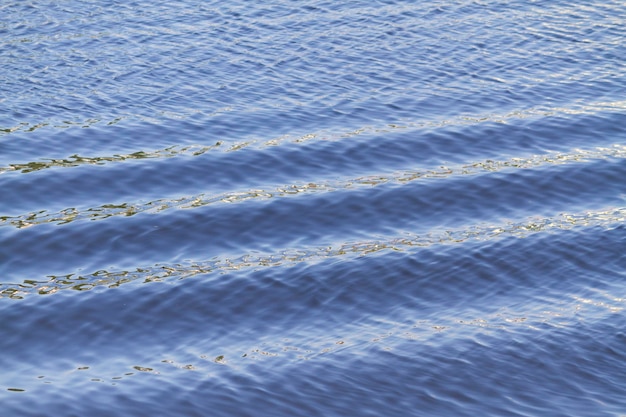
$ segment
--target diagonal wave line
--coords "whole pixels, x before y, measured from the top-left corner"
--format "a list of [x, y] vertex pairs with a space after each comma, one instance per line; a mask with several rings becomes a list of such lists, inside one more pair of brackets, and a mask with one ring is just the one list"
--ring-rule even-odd
[[[575, 105], [568, 107], [544, 107], [516, 110], [503, 113], [466, 114], [443, 120], [430, 120], [418, 121], [405, 120], [395, 123], [390, 123], [385, 127], [365, 126], [350, 132], [334, 132], [330, 134], [339, 137], [352, 136], [358, 134], [374, 132], [384, 132], [391, 128], [426, 128], [473, 124], [484, 122], [496, 122], [505, 123], [509, 120], [518, 119], [526, 119], [536, 117], [550, 117], [564, 115], [573, 115], [594, 114], [600, 112], [622, 111], [626, 110], [626, 101], [600, 101], [581, 105]], [[19, 132], [32, 132], [38, 129], [47, 127], [54, 128], [66, 128], [74, 126], [83, 128], [97, 125], [101, 123], [108, 125], [115, 125], [126, 119], [137, 119], [159, 124], [160, 120], [148, 116], [132, 115], [122, 115], [107, 122], [103, 120], [91, 118], [86, 120], [45, 121], [36, 123], [21, 122], [9, 127], [0, 127], [0, 137]], [[322, 134], [326, 135], [330, 132], [319, 132], [305, 135], [294, 141], [298, 142], [318, 137]], [[212, 116], [228, 111], [232, 111], [232, 107], [226, 107], [205, 115]], [[186, 116], [177, 114], [176, 119], [185, 119], [196, 115], [195, 112]]]
[[[323, 131], [305, 134], [294, 138], [288, 135], [267, 140], [251, 140], [235, 142], [228, 142], [228, 147], [224, 141], [218, 141], [213, 145], [197, 145], [171, 146], [166, 148], [152, 151], [139, 151], [131, 153], [106, 156], [82, 156], [77, 154], [62, 158], [51, 159], [11, 164], [0, 166], [0, 174], [11, 172], [30, 173], [51, 168], [65, 168], [83, 165], [101, 165], [139, 159], [169, 158], [176, 156], [199, 156], [213, 149], [218, 148], [225, 152], [236, 151], [247, 148], [253, 145], [259, 149], [269, 146], [275, 146], [285, 143], [302, 143], [314, 140], [332, 140], [373, 133], [384, 133], [400, 129], [420, 129], [479, 124], [485, 122], [493, 122], [504, 123], [512, 119], [524, 119], [536, 117], [555, 117], [561, 115], [569, 115], [592, 114], [604, 111], [620, 111], [626, 109], [626, 101], [621, 102], [599, 102], [577, 107], [565, 108], [560, 107], [536, 109], [534, 108], [510, 112], [505, 114], [490, 114], [466, 115], [446, 120], [393, 123], [384, 126], [365, 126], [348, 131], [327, 132]], [[28, 126], [27, 122], [10, 129], [0, 129], [0, 133], [18, 131], [22, 125]], [[40, 123], [31, 127], [29, 131], [48, 125]]]
[[524, 238], [533, 234], [572, 229], [578, 227], [599, 227], [612, 228], [626, 224], [626, 207], [619, 208], [615, 207], [581, 213], [562, 213], [553, 217], [528, 218], [520, 222], [509, 222], [497, 225], [483, 224], [474, 225], [461, 229], [435, 231], [420, 235], [410, 234], [386, 239], [354, 242], [348, 242], [335, 246], [286, 249], [276, 253], [258, 254], [247, 254], [237, 257], [217, 257], [204, 261], [170, 264], [158, 264], [147, 267], [139, 267], [133, 270], [110, 271], [102, 270], [83, 275], [72, 273], [60, 276], [49, 276], [45, 279], [25, 279], [21, 284], [0, 283], [0, 298], [13, 298], [20, 299], [31, 294], [50, 294], [63, 290], [87, 291], [97, 287], [117, 287], [123, 284], [138, 281], [146, 283], [171, 279], [183, 279], [201, 275], [232, 271], [292, 265], [303, 262], [315, 263], [332, 258], [343, 258], [367, 256], [385, 251], [396, 251], [409, 252], [436, 245], [459, 244], [470, 241], [488, 241], [504, 237]]
[[219, 203], [238, 203], [249, 200], [277, 198], [298, 194], [328, 192], [352, 189], [365, 186], [370, 187], [388, 183], [403, 184], [418, 180], [441, 179], [461, 175], [473, 175], [489, 172], [495, 172], [507, 169], [525, 169], [536, 168], [546, 165], [568, 164], [597, 159], [616, 158], [626, 158], [626, 145], [615, 144], [609, 147], [600, 147], [587, 150], [576, 149], [566, 153], [555, 153], [512, 158], [504, 161], [487, 160], [461, 165], [420, 170], [406, 170], [389, 174], [371, 175], [345, 180], [316, 183], [306, 183], [278, 186], [271, 189], [252, 189], [228, 192], [213, 195], [204, 193], [175, 199], [160, 199], [142, 203], [105, 204], [100, 206], [85, 209], [69, 208], [53, 213], [44, 210], [16, 216], [0, 216], [0, 226], [11, 226], [17, 228], [23, 228], [52, 223], [59, 225], [88, 220], [101, 220], [115, 216], [131, 216], [144, 212], [161, 212], [171, 209], [191, 209]]
[[29, 173], [51, 168], [56, 167], [73, 167], [83, 165], [101, 165], [113, 162], [120, 162], [128, 160], [133, 160], [163, 158], [168, 158], [180, 155], [189, 155], [198, 156], [223, 144], [218, 141], [215, 145], [205, 146], [194, 145], [186, 146], [173, 146], [162, 149], [149, 152], [142, 151], [126, 154], [118, 154], [111, 156], [104, 156], [90, 157], [77, 155], [73, 155], [66, 158], [45, 160], [16, 164], [10, 164], [4, 167], [0, 167], [0, 174], [12, 171], [17, 171], [23, 173]]

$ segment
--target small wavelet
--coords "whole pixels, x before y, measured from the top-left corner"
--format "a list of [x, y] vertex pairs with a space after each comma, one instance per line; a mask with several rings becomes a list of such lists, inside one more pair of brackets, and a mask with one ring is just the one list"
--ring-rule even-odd
[[[10, 226], [22, 228], [51, 223], [61, 225], [82, 220], [102, 220], [114, 216], [132, 216], [141, 212], [158, 213], [172, 209], [189, 209], [202, 207], [218, 203], [237, 203], [255, 199], [269, 199], [304, 194], [339, 191], [363, 187], [372, 187], [389, 183], [400, 185], [418, 180], [441, 179], [457, 176], [473, 175], [512, 169], [535, 169], [543, 166], [582, 163], [593, 160], [611, 158], [626, 159], [626, 147], [618, 143], [611, 146], [588, 149], [577, 149], [563, 153], [552, 153], [513, 158], [509, 160], [489, 160], [429, 169], [415, 169], [370, 175], [356, 178], [315, 183], [314, 182], [279, 186], [273, 188], [233, 191], [215, 195], [200, 194], [173, 199], [162, 199], [141, 203], [104, 204], [98, 207], [79, 208], [68, 208], [53, 214], [45, 210], [14, 216], [0, 216], [0, 226]], [[118, 157], [122, 159], [140, 159], [163, 156], [160, 152], [149, 154], [141, 153]], [[83, 163], [100, 163], [98, 158], [77, 161]], [[167, 150], [169, 156], [176, 156], [179, 151]], [[186, 152], [190, 148], [183, 148], [180, 152]]]
[[52, 294], [62, 290], [87, 291], [97, 287], [106, 287], [111, 288], [133, 282], [147, 283], [173, 279], [184, 279], [196, 276], [223, 272], [285, 266], [303, 262], [313, 263], [330, 258], [346, 258], [374, 255], [381, 252], [395, 251], [410, 252], [435, 245], [460, 244], [471, 241], [490, 241], [501, 238], [510, 237], [522, 238], [537, 233], [549, 233], [581, 227], [590, 228], [596, 227], [611, 228], [626, 222], [626, 208], [607, 208], [602, 210], [579, 213], [563, 213], [557, 216], [548, 218], [534, 217], [523, 221], [492, 225], [488, 224], [478, 224], [463, 229], [437, 230], [421, 235], [406, 233], [402, 236], [379, 240], [349, 242], [334, 246], [311, 248], [294, 248], [271, 254], [247, 254], [233, 258], [212, 258], [211, 260], [176, 264], [161, 264], [139, 267], [134, 270], [111, 271], [101, 270], [89, 274], [71, 273], [61, 276], [49, 276], [44, 279], [30, 278], [18, 284], [8, 283], [0, 283], [0, 297], [19, 299], [32, 294]]

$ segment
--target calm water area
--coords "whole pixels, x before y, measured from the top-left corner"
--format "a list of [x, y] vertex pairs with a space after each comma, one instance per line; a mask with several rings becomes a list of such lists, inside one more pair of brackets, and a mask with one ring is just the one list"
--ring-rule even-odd
[[626, 5], [623, 1], [505, 0], [360, 1], [292, 0], [249, 1], [153, 0], [3, 0], [0, 9], [0, 417], [266, 416], [270, 417], [543, 416], [626, 417]]

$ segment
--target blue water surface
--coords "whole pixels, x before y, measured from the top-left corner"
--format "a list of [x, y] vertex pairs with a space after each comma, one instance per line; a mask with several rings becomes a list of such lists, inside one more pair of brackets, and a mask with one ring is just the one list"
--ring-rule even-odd
[[0, 416], [626, 416], [626, 4], [619, 1], [373, 1], [275, 0], [267, 2], [38, 0], [0, 3], [0, 374]]

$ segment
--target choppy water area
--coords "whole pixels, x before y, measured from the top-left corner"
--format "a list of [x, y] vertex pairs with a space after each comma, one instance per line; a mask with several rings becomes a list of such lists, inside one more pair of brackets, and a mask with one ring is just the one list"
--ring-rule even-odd
[[4, 2], [0, 9], [0, 415], [6, 416], [624, 416], [626, 409], [626, 5], [619, 1], [272, 1], [261, 4], [239, 1], [41, 1]]

